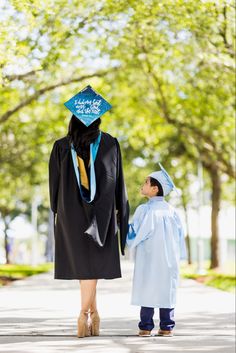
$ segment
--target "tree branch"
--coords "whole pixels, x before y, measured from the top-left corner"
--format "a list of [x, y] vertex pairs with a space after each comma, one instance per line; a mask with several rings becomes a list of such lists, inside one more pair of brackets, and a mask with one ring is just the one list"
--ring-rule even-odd
[[107, 74], [110, 71], [102, 71], [95, 73], [81, 76], [70, 79], [64, 80], [56, 84], [44, 87], [45, 88], [40, 89], [17, 105], [12, 109], [11, 109], [6, 112], [1, 116], [0, 117], [0, 123], [4, 123], [6, 121], [15, 113], [21, 109], [37, 99], [42, 95], [47, 92], [51, 91], [59, 87], [65, 86], [72, 83], [82, 81], [86, 79], [87, 79], [95, 77], [101, 77]]
[[[227, 6], [226, 3], [223, 7], [222, 16], [223, 14], [224, 21], [221, 28], [219, 25], [219, 30], [218, 32], [221, 37], [222, 37], [224, 45], [227, 50], [230, 57], [235, 58], [235, 52], [232, 44], [229, 43], [227, 37], [227, 20], [228, 22], [227, 13]], [[219, 17], [219, 12], [215, 4], [216, 13]]]
[[[152, 75], [153, 79], [155, 80], [160, 97], [159, 103], [163, 112], [163, 115], [166, 121], [170, 124], [176, 126], [181, 130], [185, 129], [192, 131], [193, 135], [195, 135], [195, 145], [199, 151], [200, 144], [199, 143], [199, 139], [203, 140], [204, 144], [201, 144], [203, 148], [203, 153], [204, 151], [209, 155], [210, 150], [214, 151], [217, 158], [218, 164], [224, 172], [228, 174], [230, 177], [235, 178], [235, 172], [233, 167], [229, 161], [224, 159], [222, 155], [221, 151], [219, 151], [216, 144], [212, 138], [208, 135], [207, 135], [202, 131], [198, 129], [194, 126], [185, 122], [181, 122], [171, 117], [168, 107], [167, 101], [163, 91], [161, 82], [158, 76], [152, 71], [152, 66], [147, 55], [146, 61], [148, 69], [148, 74]], [[147, 53], [143, 45], [143, 50]]]
[[42, 71], [42, 69], [37, 69], [39, 70], [33, 70], [22, 74], [8, 75], [3, 76], [3, 79], [8, 81], [10, 82], [16, 80], [22, 80], [27, 77], [30, 76], [36, 75], [34, 74], [37, 72]]
[[158, 81], [158, 85], [160, 96], [161, 96], [162, 106], [163, 113], [166, 120], [169, 124], [175, 125], [179, 127], [179, 129], [187, 129], [191, 131], [192, 131], [196, 138], [195, 140], [195, 144], [198, 149], [199, 149], [199, 140], [203, 140], [203, 144], [200, 144], [204, 147], [202, 152], [207, 152], [208, 156], [211, 149], [216, 155], [219, 167], [221, 163], [221, 169], [226, 173], [233, 178], [235, 178], [235, 172], [230, 162], [224, 159], [221, 152], [217, 148], [216, 144], [211, 137], [198, 129], [196, 127], [189, 124], [185, 122], [181, 122], [171, 117], [168, 110], [167, 103], [165, 97], [163, 93], [162, 87], [159, 80]]

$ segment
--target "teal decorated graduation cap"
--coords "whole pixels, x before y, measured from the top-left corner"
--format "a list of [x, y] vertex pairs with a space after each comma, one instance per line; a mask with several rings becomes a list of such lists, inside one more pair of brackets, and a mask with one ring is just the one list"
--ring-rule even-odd
[[82, 123], [88, 127], [90, 125], [96, 120], [101, 117], [104, 113], [111, 109], [112, 106], [99, 94], [89, 85], [66, 102], [64, 104]]
[[178, 194], [178, 191], [171, 177], [170, 176], [161, 164], [162, 163], [158, 163], [161, 169], [160, 171], [156, 171], [148, 175], [151, 177], [157, 180], [161, 185], [163, 189], [163, 193], [165, 197], [167, 195], [173, 190], [175, 190]]

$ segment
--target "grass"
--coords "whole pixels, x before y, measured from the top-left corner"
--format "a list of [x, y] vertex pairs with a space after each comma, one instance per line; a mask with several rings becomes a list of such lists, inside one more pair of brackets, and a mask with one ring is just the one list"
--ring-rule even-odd
[[[233, 267], [230, 267], [230, 273], [224, 273], [214, 270], [206, 270], [209, 264], [205, 263], [206, 274], [202, 275], [196, 273], [197, 266], [196, 264], [190, 265], [181, 265], [181, 276], [185, 278], [193, 279], [199, 282], [213, 287], [222, 290], [230, 292], [235, 292], [236, 279]], [[0, 286], [5, 285], [12, 281], [24, 278], [33, 275], [42, 273], [47, 272], [53, 269], [53, 263], [47, 263], [35, 266], [27, 265], [16, 265], [12, 264], [4, 265], [0, 265]]]
[[235, 273], [234, 275], [233, 270], [229, 273], [225, 273], [221, 272], [217, 269], [218, 270], [211, 270], [205, 269], [205, 273], [203, 274], [197, 274], [196, 271], [196, 264], [192, 265], [186, 265], [181, 267], [181, 271], [180, 272], [182, 277], [196, 280], [197, 281], [204, 284], [221, 290], [235, 293], [236, 280]]
[[53, 267], [53, 263], [45, 263], [47, 264], [42, 264], [34, 266], [30, 265], [22, 265], [10, 264], [0, 265], [0, 286], [5, 285], [12, 281], [34, 275], [50, 271]]

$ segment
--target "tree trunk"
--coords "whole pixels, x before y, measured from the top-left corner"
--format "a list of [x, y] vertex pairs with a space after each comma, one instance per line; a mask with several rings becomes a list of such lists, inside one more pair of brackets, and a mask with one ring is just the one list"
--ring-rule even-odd
[[4, 230], [4, 244], [5, 252], [6, 264], [10, 264], [9, 249], [9, 241], [7, 233], [8, 229], [9, 229], [8, 224], [4, 218], [3, 216]]
[[187, 252], [188, 260], [188, 264], [192, 264], [191, 246], [191, 245], [189, 233], [189, 228], [187, 212], [187, 205], [184, 199], [184, 197], [182, 197], [182, 201], [185, 215], [186, 231], [186, 239], [185, 237], [186, 241]]
[[218, 221], [220, 208], [221, 190], [221, 182], [219, 172], [217, 168], [218, 167], [215, 167], [211, 168], [210, 174], [212, 185], [212, 203], [211, 224], [211, 233], [212, 231], [211, 240], [211, 257], [210, 270], [219, 266], [219, 230]]

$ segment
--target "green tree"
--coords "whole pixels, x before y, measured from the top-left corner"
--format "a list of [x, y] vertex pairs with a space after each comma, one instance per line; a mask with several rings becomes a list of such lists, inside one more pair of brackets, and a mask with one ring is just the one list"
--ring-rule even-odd
[[[141, 150], [143, 144], [145, 149], [155, 150], [159, 148], [161, 159], [165, 161], [166, 155], [163, 151], [166, 144], [165, 140], [177, 134], [178, 138], [176, 146], [171, 146], [169, 158], [177, 157], [180, 141], [182, 148], [182, 154], [186, 156], [196, 164], [201, 161], [211, 180], [212, 200], [212, 214], [211, 267], [217, 267], [219, 262], [218, 257], [218, 217], [220, 206], [222, 185], [221, 178], [223, 174], [227, 174], [229, 178], [235, 177], [233, 165], [234, 142], [234, 55], [233, 48], [234, 8], [231, 2], [209, 2], [199, 3], [192, 1], [185, 3], [177, 0], [174, 7], [172, 1], [146, 1], [132, 4], [123, 2], [124, 12], [129, 8], [130, 12], [121, 36], [111, 52], [112, 58], [120, 61], [120, 69], [112, 85], [114, 92], [121, 91], [120, 95], [129, 97], [120, 101], [120, 111], [126, 111], [125, 124], [130, 144], [134, 140]], [[132, 106], [133, 112], [124, 108], [128, 105]], [[111, 4], [107, 12], [108, 17], [111, 9]]]
[[[52, 142], [57, 136], [66, 132], [64, 101], [88, 82], [104, 94], [113, 105], [113, 112], [104, 117], [103, 125], [104, 129], [118, 136], [122, 146], [129, 193], [133, 209], [140, 200], [136, 191], [147, 170], [155, 168], [158, 160], [163, 161], [172, 174], [176, 177], [177, 185], [183, 189], [182, 183], [174, 166], [177, 162], [179, 173], [186, 182], [182, 199], [184, 208], [191, 202], [187, 192], [189, 183], [188, 176], [196, 174], [197, 164], [201, 162], [211, 183], [212, 201], [212, 250], [211, 267], [218, 267], [218, 216], [222, 195], [222, 176], [227, 176], [229, 186], [234, 176], [233, 160], [234, 122], [233, 118], [234, 106], [234, 5], [232, 1], [175, 1], [153, 0], [112, 2], [108, 0], [102, 0], [96, 4], [92, 1], [40, 1], [6, 1], [1, 5], [4, 16], [0, 40], [0, 65], [2, 72], [2, 83], [0, 99], [1, 145], [5, 144], [0, 161], [5, 167], [1, 186], [4, 187], [16, 172], [16, 178], [22, 179], [25, 170], [29, 171], [24, 183], [30, 190], [33, 185], [47, 182], [47, 161]], [[11, 151], [15, 147], [11, 160], [12, 168], [8, 166], [8, 159], [4, 159], [9, 153], [7, 145]], [[143, 162], [143, 168], [137, 167], [137, 157]], [[5, 130], [9, 130], [9, 134], [5, 137]]]

